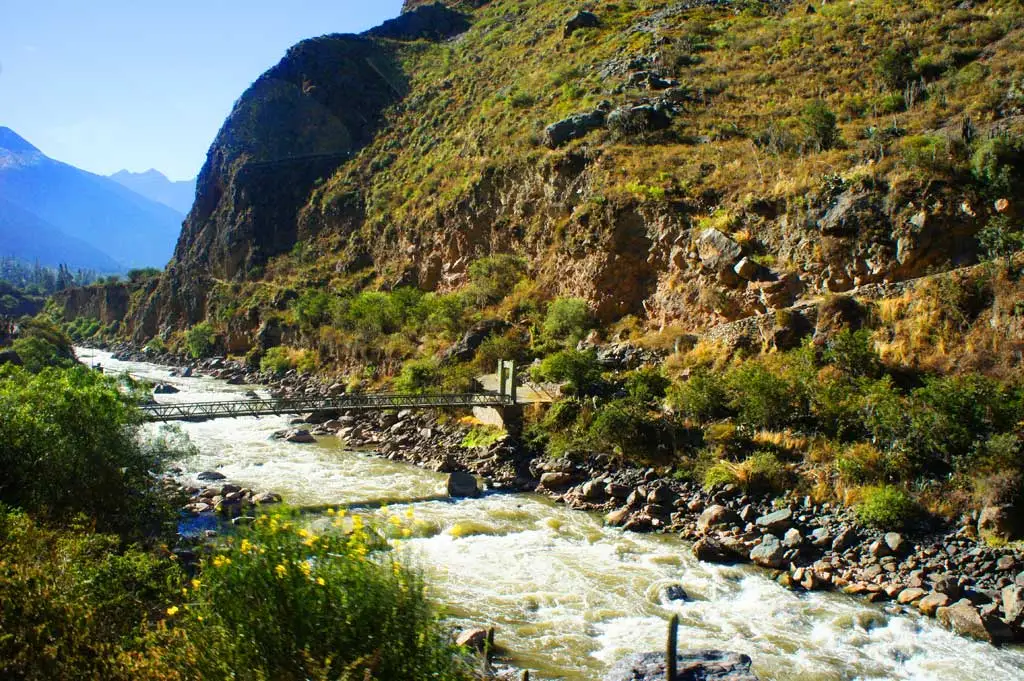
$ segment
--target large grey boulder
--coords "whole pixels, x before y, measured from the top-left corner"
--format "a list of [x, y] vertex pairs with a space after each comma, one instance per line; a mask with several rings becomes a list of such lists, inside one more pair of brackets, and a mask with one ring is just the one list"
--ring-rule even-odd
[[297, 428], [297, 429], [288, 430], [284, 437], [285, 441], [292, 443], [307, 444], [316, 443], [317, 441], [313, 435], [306, 429]]
[[718, 564], [729, 564], [746, 561], [747, 556], [739, 550], [731, 545], [711, 537], [703, 537], [694, 544], [693, 551], [696, 558], [701, 561]]
[[449, 475], [447, 482], [447, 492], [450, 497], [457, 498], [474, 498], [480, 496], [480, 490], [476, 479], [473, 475], [463, 472], [454, 472]]
[[1009, 626], [1004, 622], [993, 616], [981, 614], [975, 606], [966, 598], [950, 606], [937, 608], [936, 617], [941, 623], [956, 633], [965, 636], [992, 643], [1001, 643], [1013, 641], [1013, 633]]
[[[679, 651], [677, 658], [677, 681], [758, 681], [751, 669], [751, 659], [746, 655], [730, 652], [711, 650]], [[631, 655], [617, 662], [605, 677], [603, 681], [662, 681], [666, 676], [666, 662], [664, 654], [651, 652]]]
[[785, 564], [784, 556], [786, 551], [785, 547], [776, 536], [767, 533], [762, 539], [761, 543], [750, 552], [750, 560], [762, 567], [773, 569], [781, 569]]
[[549, 125], [545, 130], [545, 135], [544, 139], [546, 146], [553, 149], [561, 146], [572, 140], [583, 137], [590, 132], [604, 127], [607, 119], [605, 111], [599, 109], [588, 113], [578, 114]]
[[580, 11], [571, 19], [566, 23], [563, 33], [563, 38], [569, 38], [575, 31], [585, 28], [595, 28], [600, 26], [600, 20], [598, 16], [591, 12], [587, 11]]
[[733, 240], [721, 232], [713, 228], [707, 228], [697, 237], [697, 253], [702, 263], [712, 269], [718, 271], [732, 268], [742, 255], [742, 248]]
[[793, 514], [790, 508], [784, 508], [757, 518], [755, 522], [758, 527], [769, 533], [777, 535], [783, 534], [792, 527], [792, 522]]

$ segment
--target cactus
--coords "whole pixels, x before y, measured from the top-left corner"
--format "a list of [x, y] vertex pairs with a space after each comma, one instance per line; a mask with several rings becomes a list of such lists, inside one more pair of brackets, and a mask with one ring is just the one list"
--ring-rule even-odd
[[666, 653], [666, 681], [676, 681], [677, 675], [677, 643], [679, 619], [678, 614], [674, 614], [670, 620]]

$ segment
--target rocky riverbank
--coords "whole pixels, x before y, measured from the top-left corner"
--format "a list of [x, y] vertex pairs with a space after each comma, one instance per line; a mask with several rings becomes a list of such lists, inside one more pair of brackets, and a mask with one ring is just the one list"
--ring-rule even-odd
[[[536, 460], [507, 438], [483, 449], [463, 447], [467, 427], [446, 416], [409, 411], [308, 415], [301, 420], [312, 427], [301, 433], [284, 434], [297, 442], [323, 436], [340, 436], [353, 448], [373, 449], [385, 457], [443, 472], [469, 472], [484, 478], [489, 488], [513, 491], [537, 491], [577, 509], [603, 513], [608, 523], [635, 532], [672, 532], [691, 542], [697, 558], [710, 562], [752, 563], [771, 571], [782, 585], [799, 590], [841, 590], [896, 609], [914, 609], [939, 620], [956, 633], [995, 643], [1024, 642], [1024, 553], [1018, 548], [995, 548], [978, 541], [978, 524], [986, 518], [964, 517], [957, 526], [921, 528], [909, 534], [885, 533], [860, 525], [849, 510], [806, 498], [774, 498], [746, 493], [731, 485], [708, 490], [697, 484], [663, 477], [654, 469], [624, 468], [607, 457], [595, 456], [584, 462]], [[274, 395], [291, 396], [338, 393], [344, 387], [293, 374], [277, 377], [264, 375], [227, 360], [210, 360], [191, 366], [192, 370], [238, 384], [265, 384]], [[161, 358], [133, 351], [117, 354], [118, 358], [183, 366], [178, 358]]]

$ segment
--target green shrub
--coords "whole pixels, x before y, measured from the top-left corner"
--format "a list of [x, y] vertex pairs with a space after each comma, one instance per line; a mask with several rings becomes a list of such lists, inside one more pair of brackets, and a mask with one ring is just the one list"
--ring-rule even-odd
[[506, 431], [500, 428], [492, 426], [481, 425], [471, 428], [466, 434], [461, 442], [461, 446], [466, 449], [487, 448], [507, 437]]
[[971, 169], [976, 179], [1001, 198], [1011, 196], [1024, 178], [1024, 138], [999, 135], [988, 139], [980, 143], [971, 157]]
[[430, 359], [422, 359], [420, 360], [413, 360], [405, 363], [400, 373], [393, 383], [396, 391], [406, 393], [424, 393], [441, 385], [443, 378], [443, 374], [436, 360]]
[[439, 625], [433, 607], [426, 596], [423, 575], [396, 556], [381, 551], [386, 545], [378, 532], [364, 527], [360, 518], [353, 518], [349, 534], [343, 533], [345, 521], [339, 518], [324, 534], [314, 534], [296, 525], [298, 518], [279, 514], [261, 516], [251, 528], [243, 529], [228, 547], [205, 562], [198, 580], [192, 583], [187, 598], [190, 607], [173, 611], [177, 629], [185, 634], [170, 639], [166, 661], [185, 677], [213, 681], [279, 679], [285, 681], [312, 679], [469, 679], [458, 654]]
[[723, 460], [718, 461], [705, 472], [704, 485], [708, 488], [726, 484], [735, 484], [747, 491], [758, 492], [780, 492], [786, 489], [788, 482], [788, 475], [786, 469], [773, 453], [765, 452], [757, 452], [739, 463]]
[[260, 361], [260, 371], [281, 375], [296, 367], [291, 352], [285, 346], [279, 346], [268, 349]]
[[904, 528], [919, 512], [919, 508], [917, 504], [906, 491], [899, 487], [888, 485], [865, 488], [862, 500], [858, 503], [855, 509], [858, 518], [861, 522], [885, 530], [895, 530]]
[[534, 380], [567, 383], [566, 392], [577, 395], [590, 394], [602, 386], [601, 368], [597, 360], [596, 352], [592, 350], [583, 351], [572, 349], [567, 349], [551, 355], [543, 360], [539, 366], [534, 368], [533, 373]]
[[823, 356], [824, 361], [837, 367], [850, 376], [858, 377], [877, 378], [881, 373], [883, 368], [881, 359], [875, 348], [870, 330], [866, 329], [855, 331], [844, 329], [827, 340]]
[[900, 90], [917, 77], [914, 66], [915, 56], [914, 52], [907, 46], [891, 47], [883, 51], [875, 61], [875, 73], [890, 90]]
[[931, 173], [939, 173], [951, 171], [953, 165], [951, 161], [952, 157], [951, 143], [947, 137], [939, 135], [916, 135], [905, 138], [902, 142], [900, 147], [904, 164], [910, 168], [925, 171]]
[[630, 400], [616, 400], [602, 406], [594, 415], [588, 430], [588, 436], [596, 446], [610, 449], [616, 453], [631, 457], [648, 457], [652, 455], [657, 444], [656, 425], [641, 406]]
[[297, 320], [303, 330], [309, 331], [318, 327], [329, 319], [331, 303], [331, 297], [324, 291], [317, 289], [309, 289], [304, 292], [294, 302], [292, 306]]
[[216, 335], [211, 325], [207, 322], [202, 322], [190, 328], [185, 335], [185, 342], [186, 348], [192, 358], [197, 359], [205, 358], [210, 356], [214, 353], [216, 345]]
[[748, 426], [771, 429], [798, 423], [804, 413], [804, 408], [801, 402], [802, 394], [799, 386], [792, 384], [784, 377], [774, 372], [759, 361], [750, 361], [726, 373], [725, 380], [729, 396], [729, 406], [736, 412], [738, 421]]
[[526, 275], [527, 265], [525, 258], [511, 254], [497, 254], [476, 260], [469, 267], [468, 271], [472, 294], [480, 304], [493, 304], [505, 298]]
[[977, 238], [982, 252], [987, 259], [992, 260], [1005, 259], [1008, 266], [1013, 255], [1024, 248], [1024, 226], [1017, 224], [1007, 216], [999, 215], [990, 219], [984, 228], [978, 232]]
[[68, 357], [56, 346], [42, 338], [34, 336], [27, 336], [16, 338], [11, 347], [21, 359], [25, 369], [33, 373], [38, 373], [49, 367], [72, 367], [75, 363], [74, 357]]
[[553, 301], [549, 306], [543, 325], [543, 332], [546, 337], [560, 340], [581, 338], [593, 327], [594, 321], [593, 316], [586, 301], [578, 298], [560, 298]]
[[167, 439], [141, 443], [139, 429], [141, 418], [133, 397], [120, 392], [116, 380], [80, 366], [69, 369], [45, 368], [37, 376], [17, 367], [0, 368], [0, 501], [21, 508], [45, 518], [63, 519], [82, 512], [92, 518], [100, 531], [134, 535], [162, 531], [174, 516], [154, 477], [171, 457], [181, 455], [179, 444]]
[[802, 112], [800, 118], [800, 124], [809, 143], [819, 151], [827, 150], [833, 148], [839, 142], [839, 131], [837, 125], [837, 118], [824, 101], [816, 100], [807, 105]]
[[623, 386], [631, 401], [652, 408], [658, 405], [665, 398], [667, 390], [671, 383], [658, 368], [646, 367], [632, 372], [627, 375]]
[[727, 407], [728, 395], [721, 375], [707, 371], [700, 371], [691, 375], [688, 379], [673, 384], [668, 391], [668, 404], [676, 412], [699, 423], [705, 423], [712, 420], [724, 417], [728, 411]]

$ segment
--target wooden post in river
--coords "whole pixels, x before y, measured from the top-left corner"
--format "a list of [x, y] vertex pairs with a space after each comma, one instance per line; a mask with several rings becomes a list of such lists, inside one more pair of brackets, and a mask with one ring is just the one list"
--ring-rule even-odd
[[674, 614], [670, 620], [666, 653], [666, 681], [676, 681], [677, 673], [677, 643], [679, 619], [678, 614]]

